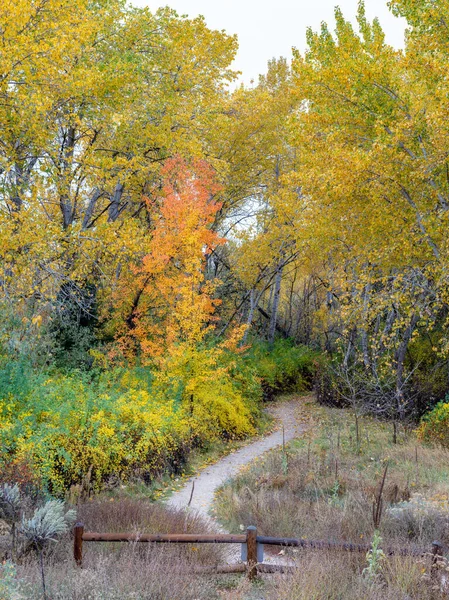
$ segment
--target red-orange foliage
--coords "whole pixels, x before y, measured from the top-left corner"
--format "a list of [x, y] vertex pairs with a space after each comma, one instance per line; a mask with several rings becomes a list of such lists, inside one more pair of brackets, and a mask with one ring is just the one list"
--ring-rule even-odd
[[181, 158], [177, 157], [167, 162], [162, 172], [164, 183], [162, 190], [153, 199], [145, 198], [152, 218], [152, 227], [143, 259], [122, 281], [118, 293], [117, 301], [121, 303], [121, 324], [118, 337], [122, 349], [126, 352], [140, 350], [143, 356], [154, 358], [163, 355], [173, 345], [181, 342], [194, 345], [201, 341], [213, 322], [213, 314], [218, 301], [212, 297], [215, 284], [205, 279], [206, 254], [224, 241], [210, 228], [221, 206], [215, 199], [220, 187], [215, 181], [213, 169], [202, 160], [189, 165]]

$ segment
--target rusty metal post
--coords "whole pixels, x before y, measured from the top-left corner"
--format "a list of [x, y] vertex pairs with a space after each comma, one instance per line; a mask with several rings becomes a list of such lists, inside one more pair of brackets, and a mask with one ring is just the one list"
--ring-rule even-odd
[[74, 528], [74, 559], [78, 567], [82, 567], [83, 549], [83, 543], [84, 523], [77, 523]]
[[247, 529], [247, 576], [250, 580], [254, 580], [257, 575], [257, 528], [253, 526], [249, 526]]
[[264, 561], [264, 546], [262, 543], [258, 542], [257, 543], [257, 562], [259, 565], [263, 563]]

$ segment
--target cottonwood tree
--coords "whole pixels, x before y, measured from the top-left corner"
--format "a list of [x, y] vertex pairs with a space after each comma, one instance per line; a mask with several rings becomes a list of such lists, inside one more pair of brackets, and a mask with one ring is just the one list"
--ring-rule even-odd
[[56, 308], [77, 304], [84, 313], [91, 314], [90, 296], [93, 289], [100, 302], [106, 299], [131, 260], [142, 254], [145, 238], [152, 221], [151, 204], [144, 199], [161, 185], [161, 169], [167, 160], [178, 154], [200, 158], [210, 154], [214, 128], [225, 116], [226, 84], [235, 77], [229, 68], [236, 50], [236, 38], [208, 29], [202, 18], [187, 19], [166, 8], [155, 12], [132, 8], [120, 0], [12, 2], [8, 0], [0, 6], [2, 37], [0, 92], [0, 273], [1, 298], [31, 320], [39, 315], [45, 319]]
[[[335, 315], [340, 335], [349, 340], [346, 353], [360, 352], [365, 367], [375, 375], [382, 357], [388, 354], [396, 379], [395, 391], [398, 407], [405, 403], [402, 392], [407, 374], [405, 365], [407, 350], [417, 335], [432, 328], [447, 310], [447, 228], [449, 187], [447, 175], [447, 122], [440, 96], [447, 92], [445, 46], [447, 37], [446, 18], [447, 7], [429, 2], [392, 2], [393, 8], [410, 22], [405, 51], [397, 51], [387, 44], [379, 22], [368, 23], [362, 2], [357, 15], [358, 33], [337, 8], [335, 35], [324, 24], [320, 33], [308, 32], [308, 49], [303, 57], [296, 51], [293, 62], [294, 88], [300, 104], [289, 120], [291, 146], [301, 149], [297, 167], [287, 175], [291, 189], [301, 189], [303, 208], [296, 223], [296, 231], [306, 255], [322, 258], [322, 275], [332, 296], [338, 299]], [[444, 335], [439, 349], [444, 352], [447, 341]]]

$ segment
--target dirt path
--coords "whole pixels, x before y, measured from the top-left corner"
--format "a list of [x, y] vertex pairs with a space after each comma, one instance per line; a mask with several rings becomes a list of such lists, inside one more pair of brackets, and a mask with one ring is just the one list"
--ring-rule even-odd
[[265, 452], [282, 444], [283, 433], [282, 426], [284, 427], [285, 442], [299, 436], [305, 430], [305, 426], [297, 420], [298, 410], [298, 399], [275, 403], [268, 411], [278, 422], [278, 426], [275, 432], [250, 444], [223, 458], [216, 463], [207, 467], [196, 476], [188, 480], [183, 488], [176, 492], [167, 500], [167, 504], [176, 508], [187, 508], [191, 496], [193, 482], [194, 488], [190, 509], [195, 510], [204, 517], [211, 519], [209, 512], [212, 507], [215, 493], [220, 486], [227, 480], [237, 475], [240, 469]]

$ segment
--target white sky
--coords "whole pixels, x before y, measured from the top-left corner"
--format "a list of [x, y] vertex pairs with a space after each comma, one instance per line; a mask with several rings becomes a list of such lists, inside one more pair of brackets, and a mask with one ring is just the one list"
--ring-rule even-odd
[[[131, 0], [132, 4], [139, 6], [149, 6], [152, 11], [167, 4], [181, 14], [187, 14], [192, 17], [200, 14], [204, 16], [209, 27], [238, 35], [240, 48], [234, 68], [243, 72], [242, 80], [248, 83], [252, 79], [257, 80], [258, 74], [266, 71], [266, 64], [270, 58], [283, 56], [290, 58], [292, 45], [304, 51], [306, 28], [310, 25], [315, 30], [319, 29], [321, 21], [334, 24], [333, 14], [334, 6], [338, 3], [347, 18], [353, 20], [357, 9], [358, 0], [173, 0]], [[366, 10], [368, 18], [379, 17], [389, 43], [400, 48], [403, 44], [404, 23], [392, 16], [386, 5], [386, 0], [366, 0]]]

